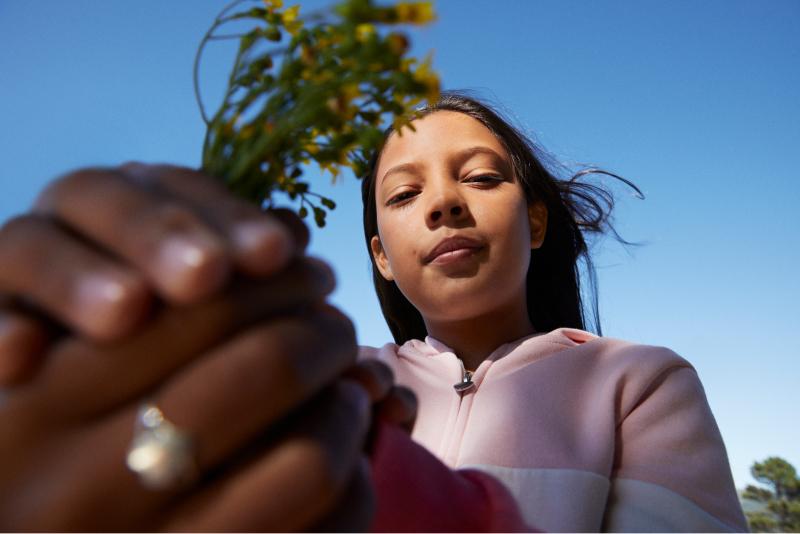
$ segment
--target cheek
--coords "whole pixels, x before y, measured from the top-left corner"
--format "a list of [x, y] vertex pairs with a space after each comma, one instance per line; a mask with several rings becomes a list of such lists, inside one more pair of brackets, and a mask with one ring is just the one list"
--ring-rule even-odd
[[481, 206], [475, 211], [475, 217], [478, 222], [478, 227], [484, 227], [490, 234], [490, 238], [497, 247], [503, 249], [504, 254], [516, 256], [530, 247], [531, 239], [531, 231], [526, 203], [515, 195], [513, 198], [507, 198], [493, 204]]
[[492, 229], [489, 237], [492, 243], [491, 260], [487, 274], [495, 279], [498, 286], [507, 286], [517, 288], [526, 279], [531, 255], [531, 232], [527, 212], [527, 205], [518, 201], [508, 202], [504, 207], [498, 206], [493, 210], [482, 213], [485, 222], [491, 222], [487, 226]]
[[381, 215], [379, 211], [378, 218], [378, 230], [384, 252], [388, 259], [393, 272], [396, 276], [398, 272], [406, 270], [413, 259], [417, 251], [415, 246], [417, 242], [411, 237], [414, 233], [406, 222], [405, 223], [394, 214]]

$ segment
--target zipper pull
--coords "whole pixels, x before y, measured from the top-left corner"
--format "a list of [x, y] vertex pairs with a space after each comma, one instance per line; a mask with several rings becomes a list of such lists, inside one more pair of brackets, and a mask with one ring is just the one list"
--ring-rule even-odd
[[[472, 380], [472, 372], [463, 370], [463, 374], [461, 382], [458, 383], [453, 386], [456, 392], [462, 394], [470, 390], [476, 386]], [[463, 368], [463, 362], [462, 364], [462, 370]]]

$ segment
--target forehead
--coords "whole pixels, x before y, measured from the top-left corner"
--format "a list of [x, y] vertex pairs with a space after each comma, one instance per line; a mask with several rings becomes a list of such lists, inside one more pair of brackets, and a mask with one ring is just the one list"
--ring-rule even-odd
[[403, 128], [401, 136], [396, 132], [390, 135], [381, 153], [377, 176], [381, 177], [383, 172], [393, 166], [406, 163], [425, 163], [447, 158], [450, 154], [455, 154], [467, 149], [481, 146], [489, 148], [507, 160], [508, 155], [500, 141], [479, 121], [467, 115], [451, 111], [438, 111], [412, 122], [416, 131], [412, 131], [408, 128]]

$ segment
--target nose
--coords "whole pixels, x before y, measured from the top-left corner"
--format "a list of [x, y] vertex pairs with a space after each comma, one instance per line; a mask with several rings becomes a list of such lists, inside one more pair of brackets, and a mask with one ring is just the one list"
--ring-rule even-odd
[[429, 226], [452, 223], [464, 218], [467, 214], [467, 207], [464, 200], [457, 190], [457, 185], [449, 183], [437, 187], [431, 192], [429, 205], [427, 211], [427, 219]]

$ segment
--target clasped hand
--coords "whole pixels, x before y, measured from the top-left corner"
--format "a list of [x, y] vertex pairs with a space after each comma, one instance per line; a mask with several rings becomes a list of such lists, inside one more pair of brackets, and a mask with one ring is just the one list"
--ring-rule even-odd
[[[390, 370], [376, 361], [356, 364], [357, 345], [351, 321], [324, 300], [336, 283], [325, 263], [303, 256], [309, 235], [301, 220], [286, 210], [265, 213], [227, 193], [219, 184], [197, 172], [180, 167], [130, 164], [114, 169], [83, 169], [56, 180], [42, 192], [30, 213], [9, 220], [0, 231], [0, 384], [6, 386], [0, 415], [0, 530], [239, 530], [366, 529], [374, 503], [367, 462], [370, 429], [376, 416], [411, 428], [416, 408], [409, 391], [394, 386]], [[125, 452], [132, 438], [138, 408], [144, 400], [156, 404], [173, 423], [191, 436], [198, 476], [186, 485], [156, 491], [145, 488], [125, 464]]]

